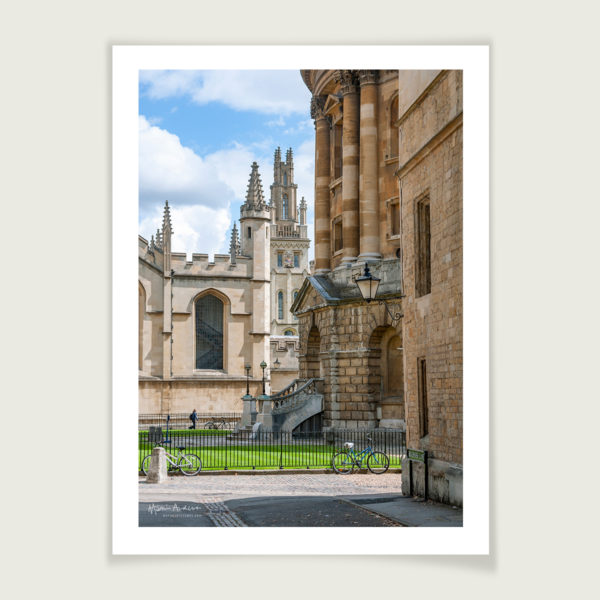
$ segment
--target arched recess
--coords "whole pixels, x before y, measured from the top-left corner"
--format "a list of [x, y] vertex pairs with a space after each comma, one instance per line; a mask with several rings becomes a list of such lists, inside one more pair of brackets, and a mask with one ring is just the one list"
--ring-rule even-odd
[[227, 371], [227, 357], [228, 332], [230, 317], [230, 302], [228, 297], [223, 293], [211, 288], [200, 293], [193, 299], [194, 355], [194, 370], [208, 370]]
[[321, 377], [320, 349], [321, 341], [321, 337], [318, 329], [314, 324], [309, 333], [307, 341], [306, 358], [306, 374], [307, 378], [317, 378]]
[[403, 349], [401, 330], [390, 326], [381, 326], [374, 330], [369, 341], [370, 354], [369, 366], [370, 374], [378, 376], [380, 381], [379, 392], [374, 399], [379, 402], [378, 419], [404, 420], [404, 372]]

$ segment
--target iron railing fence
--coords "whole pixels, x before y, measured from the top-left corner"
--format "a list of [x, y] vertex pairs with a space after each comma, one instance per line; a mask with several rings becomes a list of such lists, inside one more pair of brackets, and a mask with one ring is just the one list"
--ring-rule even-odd
[[[179, 430], [188, 429], [191, 424], [189, 417], [191, 413], [173, 413], [171, 414], [139, 414], [138, 419], [138, 431], [147, 430], [151, 427], [161, 427], [164, 433], [167, 427], [167, 418], [169, 417], [168, 425], [170, 430]], [[242, 413], [219, 413], [197, 412], [196, 429], [225, 429], [233, 430], [241, 419]]]
[[[248, 430], [232, 433], [225, 431], [190, 430], [185, 432], [169, 433], [168, 439], [163, 439], [161, 444], [170, 454], [189, 453], [196, 454], [202, 461], [202, 471], [246, 470], [299, 469], [330, 469], [333, 455], [344, 447], [344, 443], [349, 441], [354, 442], [354, 448], [357, 453], [371, 444], [374, 450], [386, 452], [390, 459], [390, 468], [400, 468], [402, 458], [406, 453], [406, 444], [405, 433], [399, 430], [335, 430], [308, 432], [301, 433], [260, 431], [254, 433]], [[150, 454], [154, 446], [159, 445], [155, 433], [139, 430], [139, 469], [144, 458]], [[362, 464], [366, 469], [366, 456]], [[372, 444], [367, 440], [369, 436], [372, 440]]]

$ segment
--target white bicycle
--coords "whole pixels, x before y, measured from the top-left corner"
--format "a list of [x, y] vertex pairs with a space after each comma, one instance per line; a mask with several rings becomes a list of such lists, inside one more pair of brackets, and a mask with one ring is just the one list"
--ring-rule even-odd
[[[168, 469], [178, 469], [183, 474], [187, 476], [195, 475], [200, 472], [202, 467], [200, 458], [196, 455], [191, 453], [181, 453], [186, 448], [183, 446], [177, 446], [175, 450], [180, 451], [176, 454], [172, 454], [165, 447], [165, 451]], [[147, 475], [151, 462], [151, 455], [147, 455], [142, 462], [142, 470], [145, 475]], [[160, 443], [154, 447], [164, 447], [164, 445]]]

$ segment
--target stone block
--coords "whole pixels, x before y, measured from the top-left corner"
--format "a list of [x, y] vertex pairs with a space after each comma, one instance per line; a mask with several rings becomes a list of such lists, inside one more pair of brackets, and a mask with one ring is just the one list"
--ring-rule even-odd
[[167, 466], [165, 449], [161, 447], [155, 447], [152, 451], [150, 465], [146, 480], [147, 483], [161, 483], [167, 480]]

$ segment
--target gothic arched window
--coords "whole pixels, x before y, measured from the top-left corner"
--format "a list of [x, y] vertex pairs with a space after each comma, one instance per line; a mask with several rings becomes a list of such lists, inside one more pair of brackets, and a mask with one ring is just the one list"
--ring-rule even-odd
[[283, 194], [282, 207], [282, 218], [287, 220], [288, 216], [288, 198], [287, 194]]
[[195, 305], [196, 360], [196, 369], [223, 370], [223, 302], [214, 295], [205, 295], [196, 300]]
[[284, 186], [287, 186], [288, 184], [287, 173], [284, 173], [283, 178], [283, 182]]
[[283, 292], [279, 290], [278, 295], [278, 319], [282, 320], [283, 318]]

